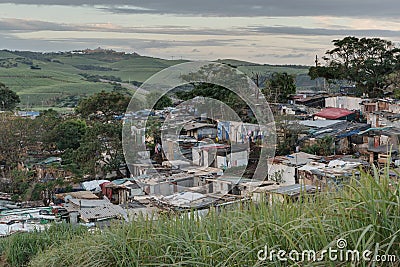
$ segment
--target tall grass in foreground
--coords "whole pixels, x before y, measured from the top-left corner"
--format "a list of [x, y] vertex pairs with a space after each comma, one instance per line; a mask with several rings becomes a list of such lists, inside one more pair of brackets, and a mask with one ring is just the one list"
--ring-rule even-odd
[[0, 252], [2, 255], [3, 262], [0, 262], [1, 265], [18, 266], [23, 266], [27, 264], [33, 256], [40, 252], [45, 250], [52, 246], [58, 246], [61, 242], [65, 242], [78, 235], [82, 235], [88, 231], [85, 227], [75, 226], [68, 224], [55, 224], [45, 231], [41, 232], [38, 231], [29, 233], [18, 233], [6, 238], [0, 239]]
[[[348, 266], [350, 262], [331, 262], [328, 258], [320, 262], [280, 262], [276, 260], [272, 262], [258, 260], [257, 253], [267, 245], [270, 249], [295, 250], [300, 252], [304, 250], [313, 250], [320, 251], [329, 247], [336, 248], [336, 240], [340, 238], [347, 239], [347, 249], [369, 250], [375, 253], [400, 255], [399, 243], [400, 207], [399, 185], [390, 180], [387, 174], [380, 177], [375, 171], [375, 175], [363, 174], [359, 182], [355, 180], [341, 191], [331, 193], [325, 192], [320, 194], [312, 201], [304, 201], [300, 203], [277, 203], [271, 206], [266, 204], [242, 204], [235, 207], [223, 209], [219, 212], [211, 211], [206, 217], [200, 218], [194, 215], [160, 219], [156, 221], [149, 221], [143, 218], [130, 224], [116, 225], [108, 230], [92, 234], [88, 233], [64, 240], [46, 250], [40, 250], [30, 263], [33, 266], [184, 266], [291, 266], [317, 265], [322, 266]], [[359, 261], [356, 265], [363, 266], [397, 266], [399, 262], [392, 264]]]

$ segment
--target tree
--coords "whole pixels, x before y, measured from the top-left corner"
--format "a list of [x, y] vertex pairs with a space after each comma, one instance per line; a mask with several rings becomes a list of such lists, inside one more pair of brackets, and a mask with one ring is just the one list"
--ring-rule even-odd
[[301, 150], [306, 153], [319, 155], [323, 156], [327, 156], [331, 155], [334, 151], [334, 141], [333, 137], [329, 136], [326, 136], [318, 140], [318, 142], [312, 145], [303, 147]]
[[54, 118], [58, 120], [59, 116], [58, 112], [53, 109], [49, 108], [51, 109], [49, 109], [42, 111], [41, 112], [40, 117]]
[[127, 96], [118, 92], [105, 92], [103, 91], [79, 102], [76, 112], [89, 119], [87, 128], [79, 141], [79, 147], [75, 149], [71, 148], [65, 151], [65, 155], [67, 163], [72, 171], [79, 175], [90, 174], [96, 175], [101, 171], [108, 173], [115, 171], [118, 177], [123, 176], [120, 170], [121, 165], [125, 165], [122, 146], [122, 121], [113, 119], [114, 116], [120, 115], [125, 112], [130, 100]]
[[50, 140], [56, 143], [58, 150], [64, 150], [69, 148], [72, 149], [76, 149], [80, 146], [81, 138], [85, 134], [87, 127], [85, 121], [80, 120], [71, 119], [73, 120], [68, 120], [59, 124], [51, 131], [50, 136]]
[[121, 81], [116, 82], [112, 83], [113, 87], [112, 91], [115, 92], [117, 92], [131, 97], [132, 95], [132, 94], [128, 88], [126, 87], [121, 85]]
[[0, 128], [0, 160], [6, 161], [11, 170], [18, 162], [22, 162], [27, 156], [27, 152], [30, 146], [36, 145], [36, 128], [34, 125], [34, 120], [23, 118], [17, 117], [7, 114], [3, 114], [2, 119], [2, 125]]
[[[166, 95], [163, 95], [162, 97], [160, 92], [154, 91], [153, 91], [146, 96], [146, 100], [149, 106], [150, 105], [154, 105], [152, 108], [156, 110], [161, 110], [165, 108], [165, 107], [169, 107], [172, 106], [173, 103], [170, 97]], [[157, 100], [158, 98], [158, 102]]]
[[29, 118], [24, 118], [16, 116], [10, 113], [1, 114], [0, 120], [1, 124], [0, 131], [0, 161], [6, 161], [7, 165], [7, 171], [11, 170], [16, 166], [18, 162], [24, 162], [30, 153], [31, 154], [42, 155], [50, 141], [49, 134], [56, 126], [59, 122], [58, 115], [56, 115], [52, 112], [48, 113], [42, 114], [33, 120]]
[[118, 116], [125, 112], [130, 100], [131, 99], [127, 96], [118, 92], [107, 92], [103, 91], [88, 98], [81, 100], [76, 109], [76, 113], [80, 114], [86, 118], [96, 119], [102, 121], [107, 121], [113, 119], [113, 116]]
[[6, 192], [11, 193], [14, 195], [14, 200], [16, 201], [25, 200], [29, 199], [28, 192], [30, 187], [35, 181], [34, 173], [31, 171], [29, 172], [15, 169], [10, 172], [10, 176], [9, 183], [6, 183], [2, 184], [2, 191]]
[[274, 117], [275, 121], [275, 125], [278, 133], [277, 140], [276, 155], [286, 155], [296, 151], [296, 148], [299, 144], [299, 135], [307, 129], [305, 127], [295, 122], [295, 115], [278, 115]]
[[7, 87], [4, 84], [0, 83], [0, 109], [4, 111], [5, 110], [13, 110], [20, 101], [20, 99], [18, 95]]
[[161, 143], [161, 128], [162, 124], [159, 118], [153, 116], [149, 116], [146, 123], [146, 129], [145, 134], [146, 138], [152, 139], [154, 144], [157, 143]]
[[386, 77], [387, 81], [386, 82], [391, 85], [389, 86], [388, 86], [387, 90], [390, 91], [391, 91], [392, 95], [395, 99], [399, 99], [400, 97], [400, 70], [397, 70], [390, 74]]
[[378, 38], [358, 38], [349, 36], [339, 40], [333, 40], [334, 49], [327, 51], [324, 59], [326, 62], [325, 66], [317, 66], [309, 68], [309, 74], [313, 80], [318, 77], [324, 77], [330, 82], [334, 82], [337, 80], [347, 80], [355, 83], [358, 88], [363, 92], [368, 93], [372, 96], [380, 96], [391, 84], [391, 80], [386, 77], [400, 68], [400, 49], [395, 47], [392, 42]]
[[[186, 81], [194, 80], [203, 82], [190, 83], [194, 88], [190, 91], [181, 91], [176, 93], [177, 97], [183, 100], [187, 100], [192, 99], [198, 96], [212, 98], [220, 101], [224, 103], [234, 110], [240, 117], [243, 122], [256, 123], [254, 116], [249, 116], [252, 112], [244, 99], [237, 94], [240, 94], [241, 96], [254, 94], [253, 82], [245, 75], [239, 72], [234, 68], [228, 67], [215, 66], [214, 64], [209, 64], [201, 67], [198, 71], [190, 73], [186, 75], [181, 75], [181, 78]], [[231, 91], [231, 89], [235, 88], [236, 92]], [[217, 81], [217, 84], [211, 83], [213, 81]]]
[[296, 85], [295, 76], [289, 74], [285, 72], [281, 73], [276, 72], [272, 74], [271, 78], [267, 81], [266, 86], [262, 92], [264, 93], [265, 97], [271, 101], [278, 102], [287, 102], [289, 96], [296, 93]]
[[105, 173], [110, 173], [115, 171], [118, 177], [124, 177], [120, 170], [121, 165], [125, 164], [122, 146], [122, 123], [107, 123], [95, 122], [88, 127], [80, 142], [80, 146], [75, 150], [70, 149], [66, 151], [66, 158], [67, 164], [73, 164], [78, 167], [77, 169], [80, 174], [89, 174], [96, 175], [99, 171], [103, 171]]
[[212, 98], [220, 101], [226, 104], [230, 107], [240, 116], [242, 120], [246, 122], [250, 122], [248, 116], [247, 110], [248, 106], [240, 97], [230, 90], [224, 87], [218, 85], [206, 83], [197, 83], [192, 85], [195, 87], [189, 91], [182, 91], [176, 92], [177, 97], [183, 100], [189, 100], [194, 98], [198, 96]]
[[41, 114], [32, 122], [35, 126], [36, 130], [35, 132], [35, 136], [38, 141], [42, 143], [42, 151], [52, 151], [55, 147], [53, 140], [53, 131], [57, 126], [60, 122], [60, 116], [56, 111], [52, 109], [48, 109], [41, 112]]

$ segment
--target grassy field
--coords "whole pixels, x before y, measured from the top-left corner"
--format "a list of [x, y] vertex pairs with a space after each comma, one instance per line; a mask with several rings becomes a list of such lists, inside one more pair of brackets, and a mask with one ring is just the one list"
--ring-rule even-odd
[[14, 54], [7, 51], [5, 51], [1, 50], [0, 53], [0, 59], [7, 59], [14, 58], [18, 57], [18, 56]]
[[308, 72], [308, 68], [310, 67], [302, 66], [279, 66], [264, 64], [258, 64], [249, 62], [230, 59], [226, 59], [222, 60], [218, 60], [215, 62], [227, 64], [234, 66], [235, 66], [241, 71], [246, 74], [250, 76], [254, 73], [265, 74], [265, 73], [282, 72], [286, 72], [289, 74], [298, 75], [303, 74], [307, 74]]
[[[399, 184], [390, 179], [386, 169], [386, 174], [377, 175], [362, 174], [360, 181], [355, 181], [338, 191], [321, 193], [313, 199], [306, 199], [301, 203], [276, 203], [272, 205], [250, 203], [222, 209], [218, 212], [213, 209], [206, 217], [183, 216], [162, 217], [156, 221], [150, 221], [143, 218], [136, 222], [128, 224], [116, 225], [96, 233], [75, 232], [69, 235], [62, 231], [57, 237], [57, 231], [28, 234], [18, 234], [0, 241], [0, 247], [5, 262], [21, 265], [29, 263], [30, 266], [207, 266], [350, 266], [350, 262], [333, 261], [326, 257], [320, 261], [311, 262], [306, 259], [300, 262], [292, 261], [281, 262], [276, 258], [271, 262], [258, 259], [259, 250], [264, 250], [266, 245], [270, 249], [301, 252], [305, 250], [315, 250], [317, 254], [328, 248], [337, 249], [337, 239], [346, 239], [348, 250], [371, 251], [372, 255], [391, 255], [400, 256], [400, 189]], [[400, 257], [395, 264], [363, 261], [354, 262], [355, 266], [400, 266]]]
[[0, 81], [20, 95], [22, 108], [38, 107], [41, 106], [52, 107], [56, 106], [56, 100], [71, 95], [86, 96], [104, 90], [108, 91], [112, 90], [113, 86], [109, 84], [88, 82], [84, 80], [77, 72], [72, 70], [72, 66], [68, 66], [57, 63], [51, 62], [33, 61], [34, 64], [40, 66], [41, 70], [33, 70], [27, 65], [18, 63], [18, 67], [10, 68], [0, 68]]
[[[28, 52], [12, 52], [4, 50], [0, 52], [0, 82], [4, 84], [19, 94], [21, 98], [21, 108], [42, 107], [57, 107], [59, 100], [71, 95], [75, 96], [84, 97], [103, 90], [108, 91], [112, 90], [113, 86], [109, 84], [87, 81], [79, 74], [84, 73], [92, 75], [109, 76], [114, 76], [126, 81], [134, 81], [143, 82], [156, 73], [170, 66], [181, 63], [186, 62], [185, 60], [168, 60], [136, 55], [106, 54], [108, 53], [90, 54], [44, 54]], [[277, 71], [281, 72], [285, 71], [291, 74], [304, 74], [308, 71], [306, 67], [276, 66], [255, 64], [250, 62], [229, 59], [216, 61], [238, 67], [239, 70], [249, 75], [256, 72], [263, 74], [271, 73]], [[31, 66], [37, 66], [41, 69], [31, 69]]]

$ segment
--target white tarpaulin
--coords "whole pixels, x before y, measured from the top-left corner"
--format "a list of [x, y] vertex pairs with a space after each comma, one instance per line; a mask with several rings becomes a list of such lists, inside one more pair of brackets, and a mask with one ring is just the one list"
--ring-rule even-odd
[[82, 186], [84, 190], [89, 191], [100, 192], [101, 190], [100, 185], [106, 182], [111, 182], [108, 180], [94, 180], [90, 181], [87, 181], [82, 183]]

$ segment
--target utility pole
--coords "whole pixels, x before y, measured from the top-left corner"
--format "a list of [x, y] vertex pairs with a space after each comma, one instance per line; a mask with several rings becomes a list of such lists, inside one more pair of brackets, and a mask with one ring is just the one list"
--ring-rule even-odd
[[[318, 67], [319, 65], [318, 59], [318, 55], [316, 55], [315, 58], [315, 67]], [[318, 88], [318, 78], [316, 78], [316, 88]]]
[[255, 83], [257, 87], [256, 89], [255, 87], [255, 94], [257, 100], [259, 97], [259, 82], [260, 84], [259, 77], [259, 73], [254, 73], [253, 71], [252, 75], [253, 73], [253, 80]]
[[2, 111], [3, 115], [2, 113], [3, 121], [4, 124], [5, 122], [5, 113], [4, 115], [5, 111], [5, 103], [6, 102], [2, 101], [2, 105], [3, 107]]
[[[260, 86], [262, 86], [264, 84], [265, 87], [267, 85], [265, 84], [267, 80], [267, 74], [262, 75], [262, 73], [258, 72], [252, 72], [252, 76], [251, 78], [253, 81], [257, 86], [257, 88], [255, 90], [255, 95], [256, 99], [259, 99], [260, 96], [259, 95], [261, 89]], [[265, 97], [267, 97], [266, 94]]]

